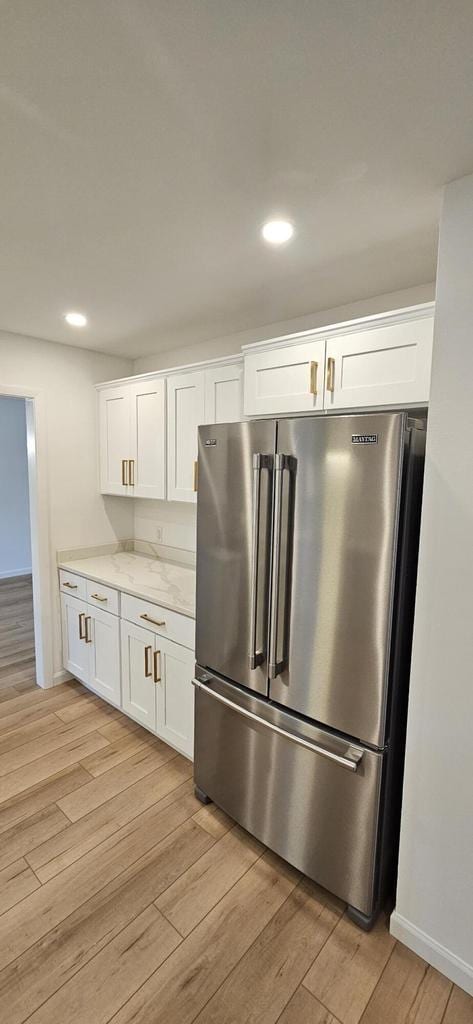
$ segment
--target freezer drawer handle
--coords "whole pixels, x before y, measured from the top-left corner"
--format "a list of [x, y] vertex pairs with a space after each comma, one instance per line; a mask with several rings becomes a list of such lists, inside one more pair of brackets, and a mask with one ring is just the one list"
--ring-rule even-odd
[[253, 493], [252, 538], [251, 586], [250, 595], [250, 648], [248, 656], [249, 669], [254, 670], [265, 660], [266, 654], [264, 650], [257, 651], [258, 589], [258, 577], [260, 550], [259, 525], [260, 521], [261, 493], [261, 469], [271, 470], [273, 465], [273, 456], [255, 452], [253, 456]]
[[212, 697], [244, 717], [250, 719], [289, 740], [327, 759], [352, 772], [356, 772], [363, 756], [363, 749], [348, 744], [346, 756], [338, 754], [322, 746], [295, 735], [261, 718], [257, 715], [241, 707], [222, 695], [215, 692], [194, 679], [193, 684], [196, 689], [201, 690], [207, 695]]

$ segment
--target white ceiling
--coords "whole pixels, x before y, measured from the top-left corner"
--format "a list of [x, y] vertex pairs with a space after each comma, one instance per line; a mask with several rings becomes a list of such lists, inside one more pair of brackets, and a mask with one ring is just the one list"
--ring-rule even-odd
[[[0, 0], [0, 328], [132, 356], [204, 340], [434, 279], [437, 231], [442, 184], [473, 170], [473, 2], [465, 0], [178, 0]], [[293, 243], [271, 251], [258, 237], [262, 221], [275, 213], [290, 216], [298, 229]], [[61, 315], [70, 308], [87, 312], [91, 325], [81, 332], [65, 325]]]

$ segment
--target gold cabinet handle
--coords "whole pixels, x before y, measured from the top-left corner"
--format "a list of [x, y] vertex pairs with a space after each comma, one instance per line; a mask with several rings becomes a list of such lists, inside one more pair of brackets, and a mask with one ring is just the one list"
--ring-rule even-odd
[[78, 615], [79, 623], [79, 639], [83, 640], [86, 639], [85, 622], [85, 613], [81, 613]]
[[92, 641], [91, 634], [90, 636], [88, 625], [91, 621], [91, 617], [89, 616], [85, 616], [85, 635], [84, 639], [87, 644], [90, 644]]
[[198, 460], [195, 460], [193, 464], [193, 491], [197, 493], [198, 487]]
[[335, 389], [335, 360], [333, 357], [329, 357], [327, 361], [327, 376], [326, 385], [327, 391], [333, 393]]
[[128, 460], [129, 471], [128, 475], [129, 485], [134, 487], [135, 481], [135, 460], [131, 459], [133, 460]]
[[[159, 683], [161, 680], [161, 652], [162, 651], [158, 650], [154, 652], [153, 658], [154, 678], [154, 683]], [[158, 657], [159, 659], [159, 669], [158, 666]]]
[[317, 383], [318, 361], [310, 361], [310, 382], [309, 391], [312, 396], [317, 396]]
[[96, 593], [92, 593], [90, 597], [100, 602], [106, 602], [108, 601], [108, 597], [100, 595]]
[[150, 656], [152, 651], [152, 647], [153, 646], [149, 645], [144, 648], [144, 674], [146, 678], [152, 677], [152, 671], [150, 663]]
[[124, 459], [122, 461], [122, 485], [124, 486], [128, 486], [128, 460]]
[[63, 586], [68, 588], [71, 589], [78, 589], [78, 585], [76, 585], [66, 581], [66, 582], [63, 583]]
[[140, 614], [140, 618], [148, 622], [158, 626], [165, 626], [166, 624], [165, 620], [156, 620], [146, 613], [142, 613], [144, 614]]

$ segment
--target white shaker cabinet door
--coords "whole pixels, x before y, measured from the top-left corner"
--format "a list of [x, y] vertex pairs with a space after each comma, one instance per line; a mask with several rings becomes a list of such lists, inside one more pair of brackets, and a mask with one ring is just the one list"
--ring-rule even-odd
[[121, 619], [122, 688], [122, 705], [124, 712], [151, 730], [156, 732], [156, 699], [154, 675], [154, 658], [155, 638], [152, 632]]
[[86, 618], [88, 611], [87, 603], [71, 596], [61, 593], [61, 607], [63, 654], [63, 666], [75, 677], [87, 685], [89, 677], [89, 653], [86, 641]]
[[133, 382], [129, 385], [130, 394], [131, 450], [130, 483], [133, 496], [145, 498], [162, 499], [166, 498], [166, 383], [164, 377]]
[[214, 368], [210, 368], [205, 371], [205, 423], [221, 423], [242, 421], [243, 416], [243, 366], [240, 362]]
[[313, 338], [301, 343], [247, 354], [244, 360], [244, 411], [246, 416], [259, 415], [273, 415], [295, 412], [317, 412], [323, 410], [325, 349], [325, 339]]
[[99, 392], [99, 424], [100, 446], [100, 488], [102, 493], [125, 495], [131, 493], [130, 482], [131, 437], [130, 432], [130, 385], [124, 385], [114, 388], [106, 388]]
[[197, 486], [197, 444], [198, 438], [197, 427], [205, 422], [205, 371], [191, 372], [169, 376], [167, 381], [168, 399], [168, 500], [195, 502]]
[[157, 701], [157, 723], [156, 730], [159, 736], [190, 758], [193, 758], [194, 716], [194, 689], [192, 683], [195, 659], [194, 652], [161, 637], [156, 637], [156, 656], [158, 664]]
[[433, 334], [433, 317], [426, 317], [342, 335], [327, 339], [325, 391], [325, 409], [364, 408], [393, 405], [426, 404], [429, 398]]
[[92, 689], [111, 703], [119, 707], [121, 703], [120, 654], [120, 622], [116, 615], [88, 606], [86, 620], [86, 640], [89, 652], [89, 684]]

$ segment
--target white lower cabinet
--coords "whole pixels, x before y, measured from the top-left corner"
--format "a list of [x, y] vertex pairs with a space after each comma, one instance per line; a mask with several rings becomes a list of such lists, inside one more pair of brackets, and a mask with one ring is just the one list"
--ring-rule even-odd
[[88, 606], [86, 620], [86, 642], [89, 646], [89, 676], [88, 685], [98, 694], [104, 697], [111, 703], [119, 707], [121, 703], [120, 668], [120, 638], [119, 619], [113, 614]]
[[85, 602], [63, 593], [61, 600], [64, 667], [75, 677], [116, 706], [121, 705], [119, 619], [113, 615], [91, 606]]
[[[80, 583], [84, 582], [83, 590], [88, 595], [87, 602], [61, 590], [61, 604], [64, 666], [74, 677], [189, 758], [193, 757], [194, 709], [193, 673], [194, 669], [194, 621], [188, 617], [74, 575], [61, 571], [60, 585], [80, 588]], [[92, 601], [109, 602], [111, 610], [95, 606]], [[148, 621], [150, 625], [139, 625], [131, 619]], [[119, 618], [120, 610], [129, 618]]]
[[156, 645], [158, 653], [158, 671], [159, 681], [156, 686], [157, 708], [157, 734], [189, 757], [193, 758], [194, 722], [194, 691], [192, 681], [194, 670], [194, 652], [161, 637], [156, 637]]
[[121, 624], [122, 678], [122, 704], [123, 710], [147, 728], [156, 731], [156, 697], [154, 677], [154, 666], [155, 636], [153, 632], [122, 619]]
[[192, 682], [194, 666], [194, 652], [147, 629], [122, 619], [121, 625], [122, 673], [122, 706], [124, 711], [188, 757], [193, 757], [194, 697]]
[[63, 640], [63, 659], [64, 667], [75, 677], [87, 685], [89, 677], [89, 652], [85, 640], [85, 621], [88, 611], [88, 607], [86, 603], [74, 597], [61, 593], [62, 634]]

